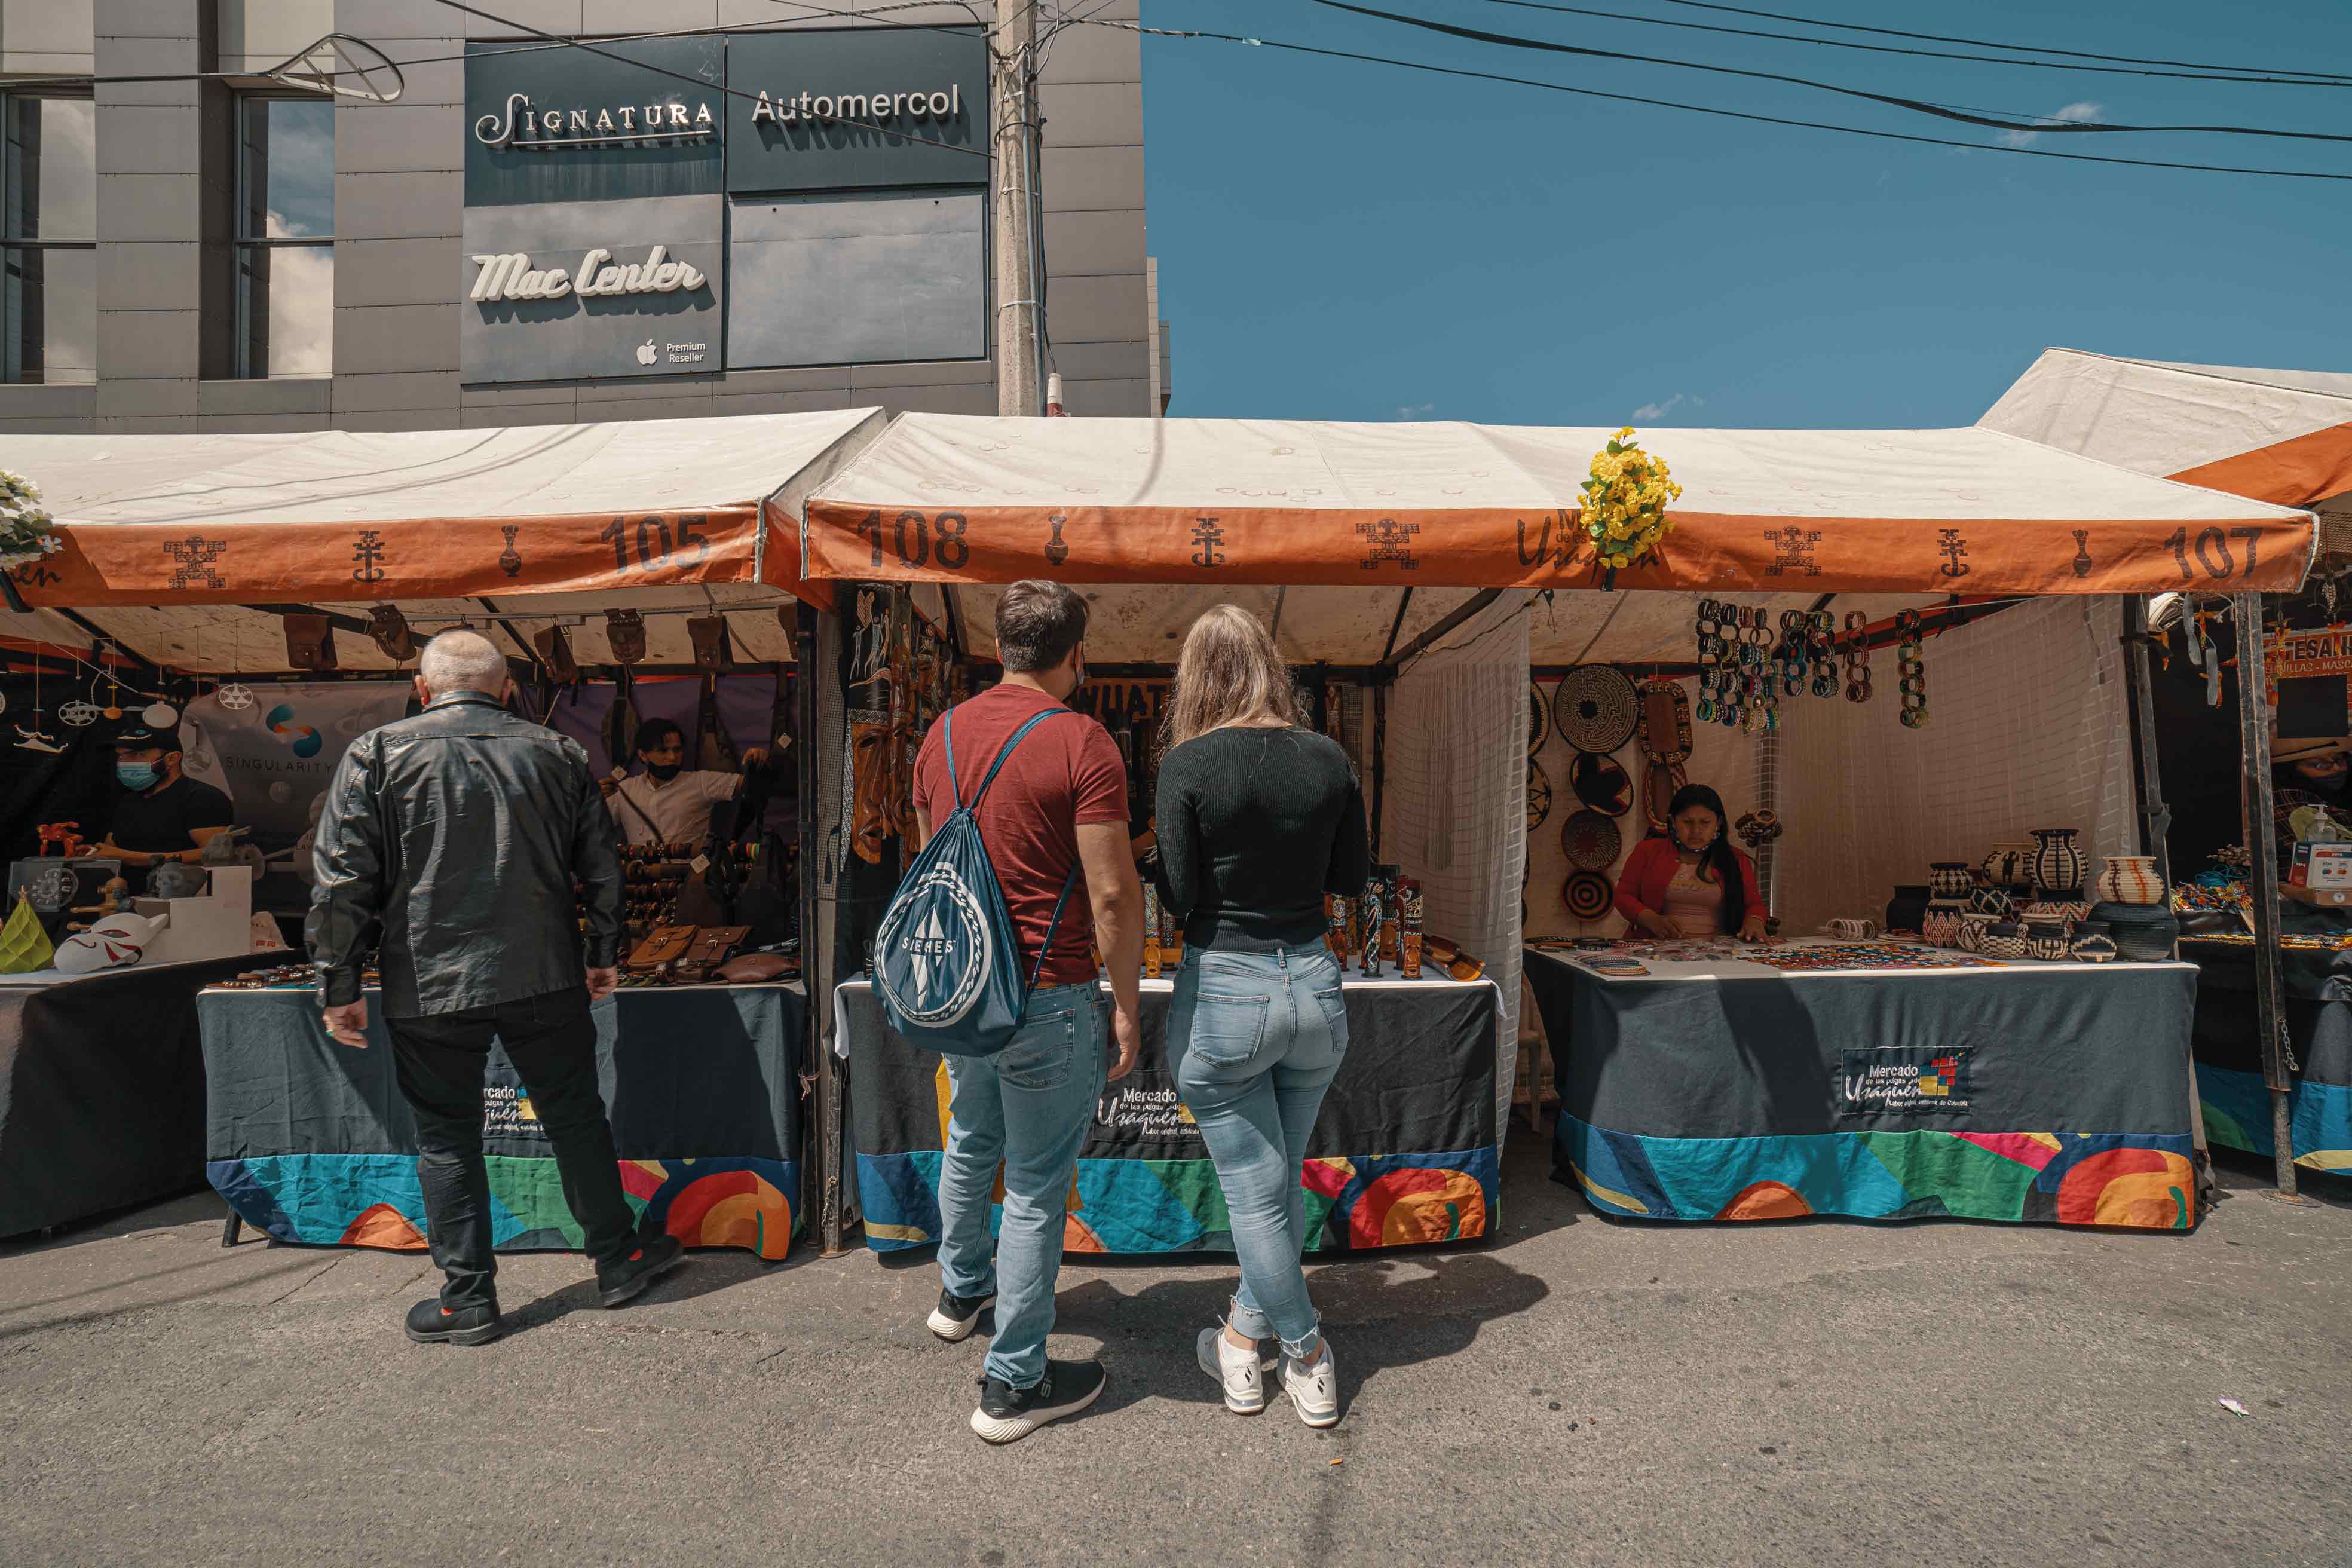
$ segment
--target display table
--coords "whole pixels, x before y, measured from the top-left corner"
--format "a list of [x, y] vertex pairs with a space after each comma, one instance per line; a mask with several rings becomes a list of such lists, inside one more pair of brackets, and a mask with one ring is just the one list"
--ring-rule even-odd
[[71, 977], [52, 970], [0, 977], [0, 1238], [67, 1223], [196, 1188], [204, 1180], [204, 1079], [197, 1037], [196, 994], [204, 986], [270, 959], [262, 955], [150, 967], [140, 965]]
[[[1345, 983], [1349, 1047], [1322, 1106], [1302, 1173], [1309, 1251], [1359, 1249], [1484, 1236], [1499, 1217], [1499, 1162], [1496, 1084], [1499, 994], [1492, 982], [1349, 978]], [[1172, 981], [1143, 981], [1141, 1051], [1134, 1072], [1107, 1087], [1078, 1160], [1065, 1242], [1070, 1252], [1134, 1254], [1231, 1249], [1225, 1205], [1207, 1149], [1175, 1089], [1165, 1038]], [[878, 1252], [936, 1243], [940, 1228], [937, 1194], [950, 1085], [942, 1059], [892, 1033], [869, 982], [860, 979], [835, 987], [836, 1036], [850, 1061], [850, 1119], [866, 1244]]]
[[[2352, 1174], [2352, 952], [2288, 946], [2280, 952], [2285, 1020], [2296, 1066], [2290, 1092], [2291, 1136], [2294, 1163], [2309, 1169]], [[2271, 1097], [2264, 1080], [2255, 1023], [2251, 941], [2183, 935], [2179, 951], [2200, 973], [2193, 1039], [2199, 1092], [2210, 1142], [2268, 1157], [2274, 1153]]]
[[[798, 984], [625, 988], [596, 1005], [600, 1088], [610, 1115], [624, 1186], [641, 1214], [689, 1246], [740, 1247], [780, 1259], [799, 1220], [799, 1066], [807, 1001]], [[392, 1049], [372, 987], [368, 1049], [345, 1047], [324, 1034], [314, 986], [206, 990], [197, 1000], [209, 1109], [205, 1174], [246, 1223], [284, 1242], [414, 1250], [426, 1247], [413, 1119], [396, 1087]], [[582, 1235], [564, 1201], [551, 1150], [504, 1050], [493, 1046], [486, 1079], [483, 1129], [497, 1247], [501, 1250], [577, 1249]]]
[[1643, 978], [1604, 978], [1569, 956], [1529, 949], [1525, 968], [1553, 1047], [1562, 1106], [1555, 1138], [1555, 1171], [1605, 1215], [1681, 1220], [1751, 1220], [1830, 1214], [1891, 1220], [1934, 1216], [2185, 1229], [2196, 1221], [2188, 1055], [2198, 973], [2191, 963], [2013, 963], [1990, 967], [1788, 973], [1740, 960], [1654, 963]]

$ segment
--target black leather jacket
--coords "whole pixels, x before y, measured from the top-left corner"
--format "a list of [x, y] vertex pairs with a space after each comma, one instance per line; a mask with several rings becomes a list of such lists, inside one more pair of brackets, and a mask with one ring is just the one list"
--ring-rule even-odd
[[317, 831], [313, 858], [316, 884], [305, 933], [310, 958], [320, 966], [323, 1003], [334, 1006], [360, 999], [362, 962], [380, 933], [383, 1011], [394, 1018], [459, 1011], [585, 984], [583, 957], [572, 889], [575, 875], [585, 890], [585, 967], [617, 963], [625, 895], [614, 826], [579, 743], [512, 714], [485, 695], [462, 691], [437, 698], [424, 712], [359, 736], [338, 765]]

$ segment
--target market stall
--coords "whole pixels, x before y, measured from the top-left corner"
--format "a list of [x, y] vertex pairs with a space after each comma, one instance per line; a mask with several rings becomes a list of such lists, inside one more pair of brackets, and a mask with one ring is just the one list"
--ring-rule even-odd
[[[1359, 743], [1382, 858], [1425, 886], [1428, 922], [1479, 955], [1500, 988], [1493, 1125], [1502, 1127], [1513, 1090], [1523, 906], [1551, 896], [1528, 875], [1533, 800], [1528, 678], [1538, 665], [1691, 668], [1701, 598], [1733, 600], [1768, 625], [1837, 600], [1883, 634], [1907, 612], [1937, 611], [1927, 635], [1953, 632], [2019, 599], [2053, 595], [2018, 639], [2006, 677], [1933, 689], [1940, 726], [1954, 710], [2032, 715], [2043, 684], [2073, 692], [2103, 678], [2094, 645], [2118, 633], [2110, 595], [2150, 588], [2171, 566], [2170, 536], [2222, 539], [2233, 588], [2297, 583], [2313, 552], [2313, 521], [2305, 514], [2135, 476], [1993, 432], [1659, 432], [1653, 443], [1682, 485], [1671, 537], [1656, 549], [1611, 562], [1586, 531], [1578, 500], [1610, 432], [1454, 426], [1339, 426], [1294, 422], [997, 420], [912, 415], [809, 498], [803, 572], [813, 582], [908, 586], [961, 655], [983, 658], [992, 585], [1036, 575], [1089, 585], [1088, 665], [1158, 658], [1206, 603], [1238, 601], [1266, 618], [1306, 682], [1356, 683]], [[1959, 829], [1908, 809], [1902, 785], [1933, 784], [1916, 759], [1869, 778], [1832, 812], [1784, 809], [1783, 865], [1806, 853], [1832, 869], [1803, 893], [1791, 882], [1784, 915], [1813, 921], [1883, 909], [1887, 888], [1926, 869], [1927, 841]], [[2042, 798], [2084, 795], [2081, 736], [2054, 728], [2026, 752], [2053, 786], [2017, 792], [2007, 776], [1954, 775], [1983, 798], [1965, 831], [2009, 834], [2065, 817], [2036, 815]], [[819, 1001], [848, 1064], [848, 1122], [865, 1130], [872, 1077], [919, 1077], [919, 1063], [872, 1067], [898, 1047], [845, 1007], [835, 1022]], [[860, 887], [853, 872], [816, 960], [852, 975], [888, 886], [887, 869]], [[2105, 791], [2119, 825], [2100, 853], [2131, 853], [2129, 741], [2118, 706], [2092, 752], [2090, 795]], [[1749, 775], [1785, 790], [1839, 772], [1840, 748], [1877, 742], [1867, 729], [1822, 730], [1816, 750]], [[1887, 697], [1855, 709], [1901, 740], [1922, 732], [1896, 718], [1926, 704], [1897, 689], [1898, 634], [1879, 642]], [[2186, 1001], [2165, 1036], [2139, 1042], [2138, 1074], [2186, 1084]], [[2052, 1100], [2019, 1110], [2023, 1134], [2071, 1127], [2053, 1064], [2030, 1077]], [[1689, 752], [1626, 767], [1625, 794], [1639, 799], [1687, 763]], [[2154, 1103], [2150, 1150], [2189, 1147], [2187, 1116]], [[1838, 843], [1866, 829], [1885, 841], [1864, 866]], [[1334, 1089], [1378, 1098], [1386, 1087], [1369, 1067]], [[2124, 972], [2116, 984], [2181, 984], [2170, 972]], [[2056, 681], [2041, 681], [2044, 642], [2065, 647]], [[1486, 1093], [1485, 1079], [1464, 1079], [1452, 1092]], [[893, 1213], [919, 1212], [919, 1202], [897, 1193]]]
[[2352, 913], [2313, 897], [2294, 869], [2295, 834], [2278, 834], [2274, 866], [2262, 852], [2273, 836], [2244, 826], [2285, 819], [2306, 781], [2273, 752], [2284, 738], [2300, 758], [2342, 757], [2352, 745], [2346, 679], [2352, 637], [2338, 603], [2352, 549], [2352, 374], [2158, 362], [2049, 349], [1979, 421], [1981, 426], [2046, 443], [2128, 469], [2315, 512], [2320, 523], [2319, 560], [2310, 591], [2220, 600], [2207, 552], [2183, 547], [2158, 618], [2167, 678], [2150, 681], [2148, 757], [2162, 752], [2167, 790], [2150, 793], [2152, 851], [2173, 878], [2176, 906], [2195, 934], [2181, 949], [2204, 972], [2195, 1040], [2202, 1111], [2214, 1142], [2273, 1157], [2282, 1191], [2294, 1192], [2296, 1168], [2340, 1170], [2352, 1163], [2352, 1068], [2339, 1042], [2332, 959], [2352, 935]]
[[[690, 1247], [740, 1247], [768, 1259], [782, 1258], [801, 1225], [800, 1044], [805, 1029], [806, 994], [793, 984], [625, 988], [594, 1006], [599, 1076], [625, 1189], [645, 1225], [660, 1226]], [[394, 1079], [393, 1050], [373, 1007], [367, 1051], [355, 1051], [330, 1040], [320, 1023], [315, 987], [300, 982], [248, 988], [209, 986], [195, 1002], [204, 1043], [204, 1173], [244, 1223], [282, 1242], [422, 1251], [426, 1244], [413, 1120]], [[581, 1235], [565, 1205], [550, 1144], [533, 1115], [529, 1093], [501, 1050], [493, 1047], [483, 1094], [483, 1128], [496, 1245], [500, 1250], [576, 1249]]]
[[[331, 431], [239, 436], [19, 437], [8, 459], [38, 482], [61, 549], [8, 571], [0, 652], [16, 741], [0, 764], [36, 786], [9, 795], [5, 830], [16, 854], [99, 773], [75, 750], [120, 717], [169, 709], [186, 773], [230, 796], [257, 907], [299, 921], [310, 828], [334, 765], [353, 736], [405, 712], [415, 654], [436, 631], [462, 624], [482, 631], [509, 653], [520, 710], [583, 741], [603, 773], [631, 763], [639, 719], [680, 719], [698, 767], [728, 771], [753, 746], [783, 757], [764, 821], [734, 821], [709, 845], [646, 841], [628, 856], [633, 986], [702, 977], [741, 950], [759, 947], [758, 979], [797, 968], [799, 823], [793, 809], [809, 765], [791, 744], [806, 728], [793, 658], [808, 600], [830, 602], [826, 590], [800, 583], [780, 522], [796, 515], [800, 495], [879, 433], [878, 411], [856, 409], [804, 415], [381, 434]], [[700, 1124], [645, 1128], [644, 1159], [770, 1160], [766, 1184], [798, 1173], [797, 1122], [778, 1112], [757, 1137]], [[795, 1000], [754, 1009], [737, 1030], [757, 1030], [777, 1094], [797, 1095], [792, 1067], [807, 1010]], [[194, 986], [159, 1028], [153, 1016], [93, 1015], [80, 1027], [101, 1034], [151, 1031], [183, 1047], [177, 1081], [199, 1082]], [[250, 1082], [248, 1051], [284, 1057], [288, 1047], [208, 1023], [201, 1035], [212, 1084]], [[320, 1129], [263, 1130], [234, 1157], [298, 1133], [327, 1141], [268, 1148], [268, 1156], [387, 1154], [381, 1137], [341, 1150]], [[326, 1227], [296, 1184], [281, 1222], [315, 1241]], [[201, 1140], [180, 1139], [190, 1183], [202, 1178]], [[21, 1098], [16, 1112], [66, 1125], [69, 1118]], [[786, 1185], [772, 1214], [798, 1214], [799, 1193]], [[222, 980], [280, 961], [254, 952]], [[214, 1160], [215, 1178], [262, 1189]], [[323, 1213], [350, 1194], [319, 1190]]]

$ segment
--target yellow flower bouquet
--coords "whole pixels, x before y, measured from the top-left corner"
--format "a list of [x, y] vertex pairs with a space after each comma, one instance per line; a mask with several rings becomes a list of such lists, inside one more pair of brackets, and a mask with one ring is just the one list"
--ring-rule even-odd
[[1664, 509], [1684, 493], [1663, 459], [1641, 448], [1631, 427], [1623, 427], [1591, 461], [1589, 479], [1581, 484], [1580, 525], [1593, 543], [1599, 560], [1611, 573], [1650, 558], [1674, 524]]

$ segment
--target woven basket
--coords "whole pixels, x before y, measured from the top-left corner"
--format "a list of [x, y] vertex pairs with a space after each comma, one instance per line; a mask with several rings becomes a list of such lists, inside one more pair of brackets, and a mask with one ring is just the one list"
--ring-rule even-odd
[[2170, 958], [2179, 932], [2179, 922], [2166, 906], [2101, 902], [2092, 909], [2089, 919], [2106, 925], [2121, 961], [2139, 963], [2159, 962]]

